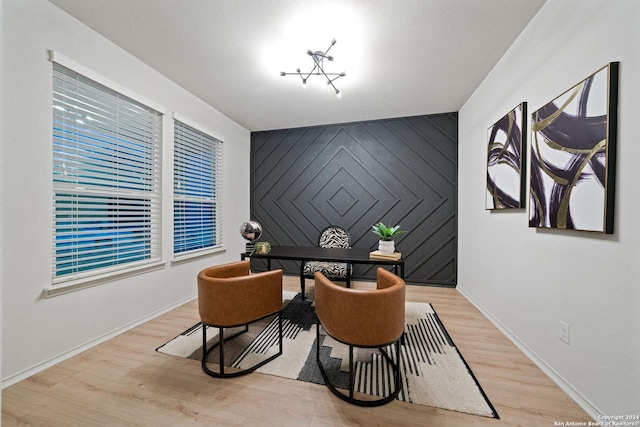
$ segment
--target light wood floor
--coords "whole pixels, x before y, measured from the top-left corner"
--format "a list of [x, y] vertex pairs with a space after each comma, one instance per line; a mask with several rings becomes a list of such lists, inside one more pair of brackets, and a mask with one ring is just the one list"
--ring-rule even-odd
[[[4, 390], [2, 396], [2, 425], [93, 426], [357, 426], [553, 426], [555, 421], [587, 421], [592, 419], [454, 289], [410, 286], [407, 292], [407, 301], [431, 302], [451, 336], [473, 371], [501, 418], [497, 420], [395, 401], [379, 408], [362, 408], [350, 405], [334, 397], [325, 386], [296, 381], [255, 373], [234, 379], [213, 379], [202, 372], [198, 361], [160, 354], [155, 349], [198, 321], [197, 301], [191, 302]], [[285, 290], [300, 291], [297, 277], [285, 277]], [[355, 282], [354, 287], [369, 287], [371, 283]], [[307, 286], [313, 293], [313, 282], [308, 280]]]

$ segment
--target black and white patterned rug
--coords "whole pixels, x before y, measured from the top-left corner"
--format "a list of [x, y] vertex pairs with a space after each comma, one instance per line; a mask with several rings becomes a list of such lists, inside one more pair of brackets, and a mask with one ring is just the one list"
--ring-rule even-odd
[[[397, 399], [402, 401], [498, 419], [498, 415], [430, 304], [407, 302], [405, 334], [402, 350], [402, 390]], [[312, 299], [302, 300], [301, 295], [294, 292], [285, 292], [285, 307], [283, 311], [284, 342], [282, 355], [256, 371], [261, 373], [320, 384], [325, 384], [316, 363], [316, 319]], [[253, 364], [277, 352], [277, 319], [272, 318], [251, 325], [249, 332], [225, 343], [225, 360], [233, 360], [230, 366], [242, 368]], [[385, 394], [394, 383], [385, 360], [376, 350], [358, 349], [355, 357], [356, 377], [356, 391], [374, 395]], [[348, 382], [348, 347], [335, 341], [327, 336], [321, 335], [321, 356], [333, 383], [346, 389]], [[202, 353], [202, 325], [198, 323], [157, 349], [160, 353], [200, 360]], [[207, 335], [210, 346], [218, 341], [217, 328], [208, 328]], [[217, 351], [213, 350], [208, 363], [217, 364]]]

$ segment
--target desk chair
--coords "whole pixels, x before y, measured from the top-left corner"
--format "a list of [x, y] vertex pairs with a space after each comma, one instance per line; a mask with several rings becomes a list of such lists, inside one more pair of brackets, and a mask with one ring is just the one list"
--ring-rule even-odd
[[[341, 263], [318, 261], [305, 261], [301, 263], [301, 270], [300, 277], [302, 282], [307, 278], [313, 279], [316, 271], [331, 279], [347, 280], [347, 287], [350, 287], [350, 281], [352, 269], [352, 265], [345, 263]], [[322, 230], [319, 237], [318, 246], [324, 248], [351, 248], [351, 239], [349, 233], [344, 229], [338, 226], [332, 225]], [[303, 282], [300, 287], [303, 288]]]

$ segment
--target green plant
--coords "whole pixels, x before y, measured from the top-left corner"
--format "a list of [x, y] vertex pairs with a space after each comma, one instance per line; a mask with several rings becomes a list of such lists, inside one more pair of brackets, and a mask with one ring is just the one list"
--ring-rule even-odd
[[271, 248], [271, 246], [269, 242], [265, 241], [263, 241], [255, 243], [254, 248], [252, 252], [252, 254], [266, 254], [270, 252]]
[[381, 238], [379, 240], [389, 241], [393, 240], [398, 234], [406, 233], [406, 231], [400, 230], [401, 225], [393, 226], [388, 227], [381, 222], [372, 227], [372, 232]]

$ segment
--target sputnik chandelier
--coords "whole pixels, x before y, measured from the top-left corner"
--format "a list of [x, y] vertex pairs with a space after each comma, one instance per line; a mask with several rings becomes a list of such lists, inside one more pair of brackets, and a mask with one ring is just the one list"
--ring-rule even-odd
[[324, 69], [324, 60], [333, 61], [334, 57], [327, 54], [335, 44], [337, 40], [333, 39], [330, 45], [326, 51], [317, 51], [313, 52], [309, 49], [307, 53], [313, 60], [314, 64], [313, 68], [307, 73], [301, 73], [300, 68], [296, 68], [296, 72], [281, 72], [280, 76], [295, 75], [300, 76], [303, 86], [305, 87], [310, 76], [324, 76], [327, 80], [327, 85], [330, 85], [333, 89], [338, 97], [342, 96], [341, 92], [336, 87], [333, 82], [339, 78], [345, 76], [346, 72], [334, 73], [327, 73]]

